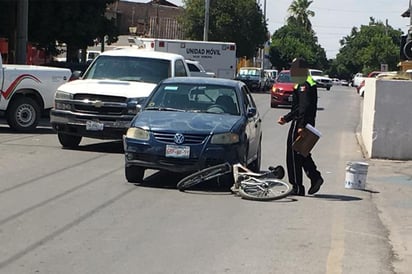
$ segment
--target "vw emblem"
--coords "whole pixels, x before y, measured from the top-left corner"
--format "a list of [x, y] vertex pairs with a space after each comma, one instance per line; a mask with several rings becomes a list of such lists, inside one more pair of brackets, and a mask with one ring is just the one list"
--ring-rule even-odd
[[176, 133], [174, 137], [174, 142], [177, 144], [182, 144], [184, 141], [184, 135], [180, 133]]

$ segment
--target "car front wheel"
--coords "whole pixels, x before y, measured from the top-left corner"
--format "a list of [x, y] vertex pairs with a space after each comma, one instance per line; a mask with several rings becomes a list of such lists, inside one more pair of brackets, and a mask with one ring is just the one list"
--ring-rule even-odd
[[143, 181], [145, 169], [137, 166], [125, 166], [125, 176], [128, 182], [131, 183], [138, 183]]
[[82, 138], [81, 136], [70, 135], [62, 133], [58, 133], [58, 139], [63, 148], [73, 148], [77, 147], [80, 143]]

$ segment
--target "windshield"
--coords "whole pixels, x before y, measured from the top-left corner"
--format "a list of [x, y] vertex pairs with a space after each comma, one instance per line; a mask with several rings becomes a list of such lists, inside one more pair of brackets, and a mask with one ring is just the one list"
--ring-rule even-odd
[[157, 83], [166, 78], [171, 77], [171, 65], [169, 60], [154, 59], [137, 57], [117, 56], [102, 56], [100, 55], [91, 66], [82, 79], [105, 79], [125, 81], [135, 81], [142, 82]]
[[310, 71], [312, 76], [322, 76], [323, 74], [323, 72], [319, 70], [312, 70]]
[[261, 71], [258, 69], [240, 69], [239, 74], [241, 76], [259, 76], [261, 75]]
[[181, 111], [198, 112], [221, 113], [226, 114], [239, 115], [240, 112], [239, 103], [236, 91], [233, 87], [220, 85], [175, 83], [166, 83], [161, 85], [153, 91], [153, 94], [146, 105], [145, 109], [154, 110]]
[[291, 76], [290, 78], [290, 73], [287, 73], [281, 72], [278, 77], [277, 80], [277, 82], [286, 83], [292, 83]]

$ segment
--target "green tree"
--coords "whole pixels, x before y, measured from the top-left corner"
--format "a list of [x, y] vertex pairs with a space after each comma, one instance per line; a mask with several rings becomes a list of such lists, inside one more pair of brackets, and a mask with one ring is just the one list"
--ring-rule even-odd
[[114, 0], [84, 0], [80, 1], [64, 0], [55, 1], [51, 0], [38, 1], [36, 0], [30, 0], [29, 5], [29, 40], [37, 42], [39, 46], [49, 49], [51, 51], [55, 49], [55, 41], [67, 44], [67, 61], [72, 62], [78, 62], [78, 49], [87, 49], [87, 46], [93, 45], [96, 38], [107, 36], [110, 41], [116, 40], [117, 34], [114, 19], [110, 20], [105, 17], [105, 13], [107, 5], [114, 2]]
[[287, 21], [287, 24], [280, 28], [273, 34], [269, 56], [272, 65], [278, 69], [288, 68], [291, 61], [296, 57], [304, 57], [312, 67], [320, 69], [326, 69], [329, 64], [326, 55], [325, 50], [318, 44], [318, 40], [312, 27], [309, 17], [315, 15], [313, 11], [307, 10], [313, 1], [301, 0], [294, 0], [289, 8], [290, 16]]
[[290, 23], [295, 23], [304, 27], [307, 31], [311, 31], [312, 29], [312, 25], [310, 19], [309, 21], [309, 17], [314, 17], [316, 13], [310, 10], [309, 11], [309, 7], [313, 2], [314, 1], [302, 0], [294, 0], [290, 6], [289, 6], [288, 10], [291, 16], [287, 19], [289, 24]]
[[366, 74], [374, 70], [380, 70], [381, 64], [387, 64], [390, 71], [391, 70], [396, 70], [399, 59], [400, 38], [402, 33], [401, 30], [395, 30], [392, 27], [374, 19], [370, 17], [370, 21], [368, 25], [362, 25], [359, 30], [355, 26], [352, 30], [351, 33], [342, 39], [341, 39], [340, 43], [342, 47], [337, 55], [336, 59], [333, 63], [333, 70], [339, 75], [343, 75], [347, 76], [358, 72], [362, 72]]
[[[211, 0], [209, 12], [209, 25], [208, 40], [213, 41], [235, 42], [237, 46], [237, 57], [241, 57], [245, 56], [251, 58], [255, 56], [257, 48], [262, 48], [264, 43], [267, 39], [267, 26], [261, 9], [255, 0], [227, 0], [223, 1], [215, 0]], [[185, 13], [181, 21], [187, 39], [198, 40], [203, 40], [205, 5], [205, 0], [184, 0]]]

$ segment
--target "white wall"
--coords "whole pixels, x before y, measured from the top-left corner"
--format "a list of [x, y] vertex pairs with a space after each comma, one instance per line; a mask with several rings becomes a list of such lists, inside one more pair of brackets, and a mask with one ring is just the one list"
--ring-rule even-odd
[[399, 160], [412, 160], [412, 81], [398, 80], [386, 80], [371, 78], [366, 79], [362, 119], [362, 130], [361, 134], [365, 148], [370, 158], [396, 159]]

